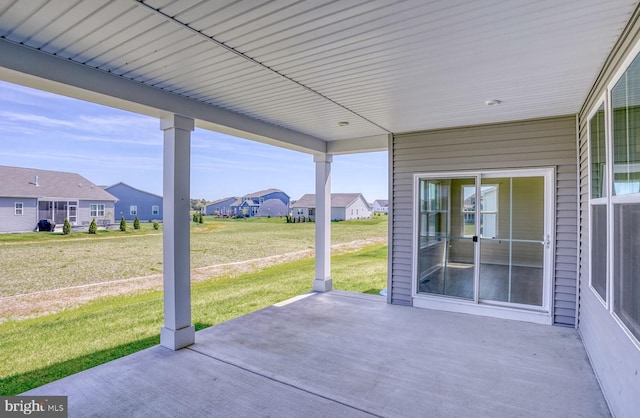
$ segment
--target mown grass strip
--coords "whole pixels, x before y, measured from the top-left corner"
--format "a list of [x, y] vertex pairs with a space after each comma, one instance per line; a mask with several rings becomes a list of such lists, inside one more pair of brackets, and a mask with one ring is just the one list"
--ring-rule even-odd
[[[8, 236], [18, 240], [11, 243], [0, 244], [0, 297], [4, 297], [62, 288], [150, 275], [162, 272], [162, 236], [152, 229], [148, 234], [137, 235], [132, 232], [106, 231], [102, 239], [68, 238], [61, 235], [41, 242], [21, 241], [21, 234], [0, 234], [0, 242]], [[314, 248], [314, 223], [287, 224], [280, 218], [224, 219], [206, 217], [203, 224], [191, 223], [191, 267], [195, 268], [248, 260]], [[359, 239], [387, 237], [387, 220], [385, 216], [372, 219], [332, 223], [332, 244], [344, 243]], [[77, 236], [90, 237], [85, 232]]]
[[[13, 395], [143, 349], [159, 343], [159, 330], [162, 325], [162, 292], [155, 291], [145, 293], [107, 298], [61, 313], [20, 321], [10, 321], [0, 325], [0, 395]], [[266, 307], [294, 296], [310, 291], [314, 273], [314, 259], [306, 259], [270, 267], [237, 277], [218, 277], [192, 285], [192, 302], [193, 322], [199, 330]], [[370, 293], [377, 293], [386, 286], [387, 245], [375, 245], [356, 252], [332, 257], [332, 275], [336, 289]]]

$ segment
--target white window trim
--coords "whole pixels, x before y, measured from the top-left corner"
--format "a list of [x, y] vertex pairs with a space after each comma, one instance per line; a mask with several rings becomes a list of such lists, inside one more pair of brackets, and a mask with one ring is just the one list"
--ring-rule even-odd
[[[498, 209], [492, 211], [482, 210], [480, 206], [480, 209], [474, 212], [474, 216], [477, 211], [480, 217], [483, 214], [496, 214], [496, 220], [495, 233], [497, 238], [498, 232], [498, 228], [499, 224], [498, 219], [499, 213]], [[499, 208], [499, 184], [480, 184], [480, 191], [481, 195], [480, 198], [482, 198], [482, 187], [489, 186], [494, 186], [496, 189], [496, 203]], [[461, 185], [461, 192], [462, 196], [461, 201], [462, 206], [460, 211], [464, 217], [464, 213], [472, 213], [470, 212], [464, 212], [464, 187], [470, 187], [470, 185]], [[473, 234], [465, 234], [465, 227], [463, 221], [461, 236], [466, 237], [471, 237], [475, 236], [475, 230]], [[485, 237], [479, 234], [479, 237], [488, 238], [496, 238], [494, 237]], [[478, 204], [478, 198], [476, 195], [476, 207]]]
[[[599, 99], [588, 115], [587, 120], [587, 162], [588, 190], [587, 195], [589, 235], [589, 258], [588, 269], [589, 275], [588, 286], [592, 292], [605, 308], [609, 310], [609, 303], [611, 298], [610, 277], [610, 262], [611, 258], [610, 247], [610, 234], [611, 236], [609, 215], [610, 209], [609, 202], [611, 193], [609, 168], [610, 164], [611, 150], [610, 145], [611, 141], [610, 120], [608, 93], [604, 93]], [[593, 230], [592, 207], [596, 205], [607, 205], [607, 235], [606, 252], [607, 256], [606, 265], [606, 269], [607, 275], [605, 288], [606, 292], [605, 299], [601, 296], [592, 284], [593, 234]], [[603, 104], [605, 115], [605, 147], [606, 177], [605, 187], [606, 197], [592, 198], [592, 176], [591, 135], [591, 120]]]
[[159, 206], [157, 205], [152, 205], [152, 215], [159, 215]]
[[130, 215], [136, 215], [137, 217], [137, 205], [130, 205]]
[[[14, 205], [14, 215], [17, 216], [24, 216], [24, 203], [22, 202], [15, 202]], [[20, 206], [19, 210], [18, 207], [18, 206], [19, 204]], [[19, 213], [18, 214], [18, 210], [21, 212]]]
[[[606, 146], [608, 167], [607, 172], [608, 177], [607, 182], [608, 193], [607, 202], [608, 209], [607, 213], [608, 241], [607, 250], [608, 258], [607, 273], [608, 271], [607, 285], [608, 301], [606, 307], [610, 314], [613, 318], [636, 347], [640, 350], [640, 339], [634, 335], [618, 315], [614, 312], [615, 300], [615, 296], [613, 280], [614, 267], [610, 260], [614, 260], [614, 251], [613, 247], [614, 237], [614, 205], [624, 203], [640, 203], [640, 193], [613, 196], [613, 171], [612, 167], [613, 155], [613, 136], [612, 99], [611, 94], [613, 89], [628, 69], [632, 63], [640, 54], [640, 41], [638, 41], [633, 48], [625, 58], [618, 70], [607, 85], [605, 93], [605, 117], [607, 142]], [[589, 173], [589, 189], [591, 186], [591, 179]], [[591, 243], [591, 229], [590, 232], [589, 242]], [[599, 100], [598, 105], [602, 102]]]
[[[90, 215], [91, 217], [100, 218], [105, 216], [105, 211], [106, 209], [105, 204], [93, 203], [89, 205], [90, 211]], [[93, 210], [92, 206], [95, 206], [95, 215], [93, 214], [94, 210]], [[100, 212], [101, 213], [103, 214], [101, 216]]]

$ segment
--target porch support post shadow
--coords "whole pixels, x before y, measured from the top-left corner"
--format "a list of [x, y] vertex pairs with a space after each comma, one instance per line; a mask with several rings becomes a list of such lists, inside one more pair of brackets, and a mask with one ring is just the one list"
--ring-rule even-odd
[[161, 129], [164, 133], [163, 172], [163, 275], [164, 297], [164, 326], [161, 330], [161, 345], [175, 351], [195, 343], [195, 329], [191, 322], [190, 272], [190, 135], [194, 128], [194, 119], [176, 115], [171, 115], [161, 119]]
[[316, 198], [315, 229], [315, 279], [313, 285], [313, 290], [317, 292], [326, 292], [332, 290], [332, 280], [330, 276], [331, 258], [331, 253], [330, 249], [331, 241], [331, 171], [332, 155], [326, 154], [314, 155], [315, 169], [315, 194]]

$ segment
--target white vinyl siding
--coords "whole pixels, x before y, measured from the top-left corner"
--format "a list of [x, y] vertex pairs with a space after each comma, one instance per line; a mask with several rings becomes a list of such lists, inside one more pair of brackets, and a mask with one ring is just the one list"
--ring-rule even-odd
[[390, 300], [395, 304], [411, 305], [412, 273], [412, 250], [413, 174], [423, 172], [508, 169], [554, 167], [556, 180], [555, 213], [555, 249], [553, 278], [554, 300], [553, 321], [557, 324], [574, 325], [576, 316], [577, 266], [577, 216], [576, 127], [575, 116], [422, 132], [395, 135], [392, 142], [392, 194], [393, 210], [391, 222], [392, 239]]

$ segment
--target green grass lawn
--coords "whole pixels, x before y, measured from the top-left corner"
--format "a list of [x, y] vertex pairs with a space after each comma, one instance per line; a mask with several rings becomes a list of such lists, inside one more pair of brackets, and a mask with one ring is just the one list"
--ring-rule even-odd
[[[145, 293], [107, 298], [59, 313], [20, 321], [10, 321], [0, 324], [0, 395], [13, 395], [94, 366], [132, 353], [159, 343], [159, 331], [162, 324], [162, 292], [156, 291]], [[193, 322], [198, 330], [246, 314], [311, 290], [314, 273], [314, 259], [306, 259], [265, 268], [261, 270], [235, 277], [217, 277], [192, 285], [192, 310]], [[336, 289], [378, 294], [386, 286], [387, 266], [387, 245], [375, 245], [356, 252], [332, 257], [332, 277]], [[357, 230], [364, 236], [369, 234], [363, 226], [371, 228], [370, 224], [345, 222], [334, 225], [338, 239], [358, 239]], [[212, 240], [207, 224], [193, 228], [194, 238], [200, 233]], [[260, 229], [267, 230], [272, 222], [252, 222], [261, 225]], [[299, 224], [305, 229], [312, 224]], [[212, 231], [224, 231], [223, 226]], [[292, 234], [292, 230], [286, 230], [285, 235]], [[280, 234], [284, 230], [277, 227]]]
[[[152, 229], [151, 224], [141, 223], [142, 229], [135, 232], [130, 224], [126, 233], [118, 230], [100, 231], [95, 235], [79, 232], [67, 236], [51, 233], [0, 234], [0, 297], [149, 275], [162, 272], [162, 234]], [[282, 218], [224, 219], [206, 217], [203, 224], [191, 223], [191, 267], [196, 268], [231, 262], [242, 261], [314, 248], [314, 223], [287, 224]], [[387, 217], [376, 217], [372, 219], [332, 223], [332, 243], [336, 244], [361, 239], [387, 236]]]

